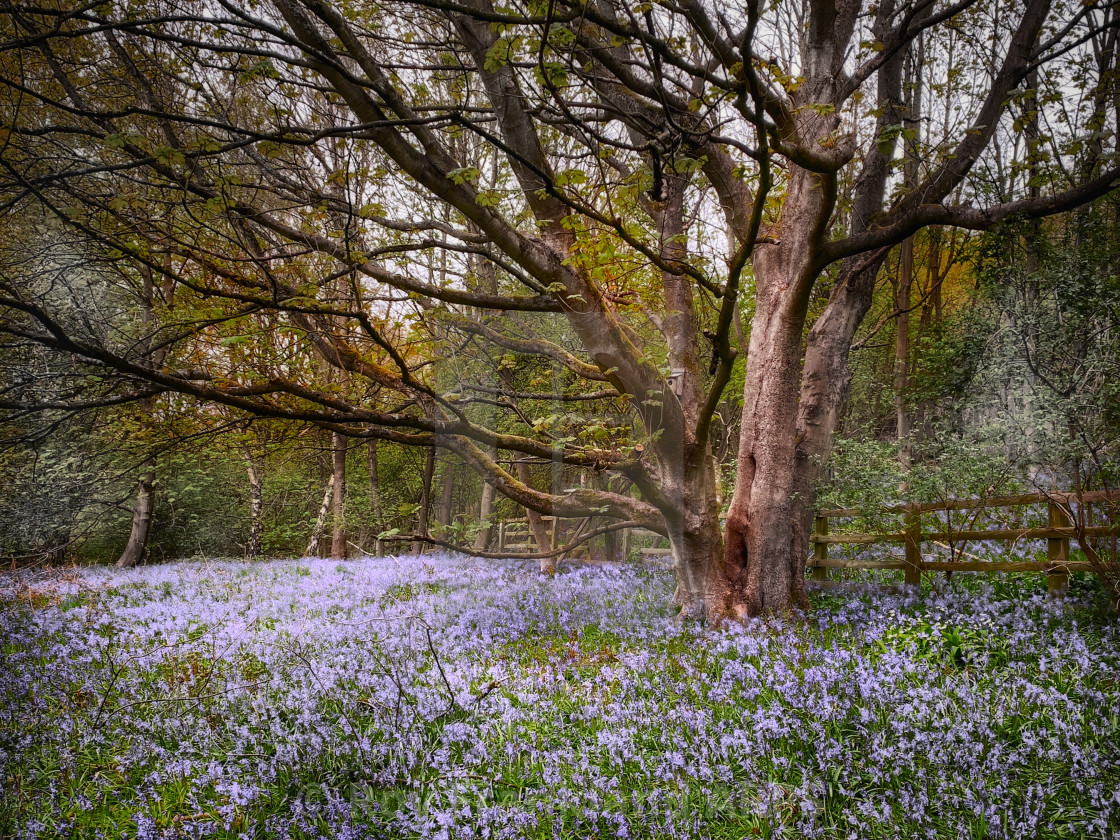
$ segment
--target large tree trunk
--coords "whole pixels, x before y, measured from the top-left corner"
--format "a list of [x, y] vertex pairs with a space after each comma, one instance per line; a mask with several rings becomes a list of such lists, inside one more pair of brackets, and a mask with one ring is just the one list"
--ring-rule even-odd
[[263, 535], [263, 477], [260, 468], [251, 455], [246, 455], [246, 465], [250, 490], [250, 529], [246, 552], [247, 559], [255, 559], [261, 554]]
[[[850, 380], [848, 357], [852, 339], [871, 302], [875, 276], [887, 253], [883, 249], [846, 260], [834, 282], [829, 303], [804, 338], [811, 293], [825, 263], [820, 260], [836, 198], [836, 175], [815, 173], [794, 164], [789, 169], [787, 194], [778, 221], [766, 228], [767, 239], [754, 252], [756, 304], [745, 374], [742, 428], [735, 489], [728, 513], [724, 564], [716, 582], [726, 589], [726, 597], [707, 606], [713, 617], [774, 614], [808, 607], [804, 578], [819, 473], [831, 450], [831, 438], [847, 399]], [[794, 97], [800, 102], [829, 101], [844, 58], [843, 50], [855, 18], [829, 5], [816, 7], [806, 37], [806, 81]], [[893, 145], [879, 143], [867, 152], [852, 206], [852, 234], [866, 230], [881, 210], [894, 154]], [[905, 122], [901, 98], [903, 53], [888, 58], [877, 74], [880, 132]], [[797, 134], [803, 138], [827, 137], [838, 125], [834, 114], [818, 114], [806, 107], [796, 117]], [[878, 6], [872, 33], [889, 30], [895, 4], [885, 3]]]
[[808, 608], [804, 577], [820, 470], [831, 453], [832, 437], [847, 401], [850, 383], [849, 350], [856, 331], [869, 307], [875, 278], [884, 257], [842, 270], [840, 287], [807, 336], [804, 363], [800, 364], [800, 327], [767, 311], [756, 312], [744, 392], [744, 419], [735, 492], [728, 512], [725, 571], [730, 597], [722, 606], [722, 614], [756, 615]]
[[798, 390], [801, 324], [790, 324], [774, 306], [756, 312], [748, 358], [744, 394], [744, 423], [741, 435], [736, 487], [727, 519], [727, 572], [730, 600], [725, 609], [737, 616], [781, 612], [793, 606], [805, 606], [803, 588], [798, 573], [793, 497], [796, 475]]
[[[703, 615], [706, 605], [726, 601], [728, 589], [723, 571], [723, 540], [720, 528], [720, 504], [710, 435], [699, 436], [700, 420], [706, 398], [704, 365], [701, 360], [701, 339], [692, 280], [666, 270], [661, 273], [665, 294], [665, 312], [661, 319], [661, 330], [668, 346], [670, 367], [675, 377], [673, 389], [661, 395], [667, 407], [674, 400], [679, 404], [682, 417], [679, 436], [662, 435], [654, 445], [660, 473], [661, 510], [665, 517], [673, 559], [676, 587], [673, 599], [684, 617]], [[688, 222], [683, 204], [688, 182], [679, 176], [666, 174], [663, 187], [665, 203], [657, 216], [663, 254], [670, 260], [686, 261]], [[651, 489], [638, 485], [644, 495]]]
[[333, 524], [331, 554], [332, 559], [345, 559], [347, 555], [347, 539], [345, 525], [345, 483], [347, 447], [345, 438], [337, 432], [332, 434], [332, 473], [333, 497]]
[[[797, 428], [802, 366], [802, 342], [810, 292], [819, 270], [814, 263], [822, 221], [830, 215], [836, 182], [798, 169], [792, 176], [781, 220], [773, 229], [774, 243], [759, 247], [754, 259], [757, 304], [751, 331], [744, 383], [743, 416], [735, 491], [728, 512], [722, 582], [726, 592], [720, 602], [709, 604], [710, 614], [738, 616], [777, 613], [808, 606], [803, 580], [807, 534], [803, 534], [795, 497], [803, 453], [804, 433]], [[813, 373], [806, 365], [805, 378]]]
[[129, 568], [137, 565], [144, 559], [154, 510], [154, 472], [149, 463], [141, 475], [136, 503], [133, 509], [131, 532], [124, 551], [116, 563], [117, 568]]
[[676, 584], [673, 602], [679, 606], [683, 617], [699, 617], [706, 610], [714, 618], [722, 617], [723, 607], [731, 598], [731, 585], [724, 555], [724, 539], [720, 527], [720, 505], [716, 482], [716, 464], [707, 447], [689, 446], [684, 449], [676, 496], [678, 503], [674, 516], [667, 516], [670, 544], [672, 549]]

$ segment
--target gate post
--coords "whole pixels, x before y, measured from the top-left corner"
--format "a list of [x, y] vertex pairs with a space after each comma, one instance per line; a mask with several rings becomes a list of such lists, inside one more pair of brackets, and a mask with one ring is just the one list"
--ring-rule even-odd
[[921, 527], [920, 510], [916, 504], [907, 508], [905, 519], [906, 526], [905, 535], [905, 558], [904, 583], [908, 586], [919, 587], [921, 580], [921, 564], [922, 560], [920, 551], [921, 537]]
[[[1068, 590], [1070, 574], [1065, 565], [1069, 562], [1070, 542], [1068, 537], [1052, 537], [1047, 539], [1047, 552], [1049, 565], [1047, 571], [1047, 589], [1049, 597], [1058, 598], [1064, 597]], [[1050, 528], [1070, 527], [1071, 523], [1062, 507], [1051, 499], [1048, 503], [1048, 524]]]
[[[828, 554], [828, 547], [827, 543], [821, 542], [814, 542], [813, 555], [815, 561], [826, 561]], [[823, 516], [818, 515], [815, 519], [814, 534], [817, 536], [824, 536], [828, 534], [828, 518]], [[828, 579], [828, 571], [827, 567], [821, 566], [815, 566], [812, 571], [812, 579], [815, 581], [824, 581]]]

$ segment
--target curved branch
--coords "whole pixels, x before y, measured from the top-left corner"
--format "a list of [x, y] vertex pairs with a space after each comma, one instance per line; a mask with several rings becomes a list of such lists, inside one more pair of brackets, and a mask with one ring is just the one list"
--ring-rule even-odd
[[1041, 218], [1069, 211], [1105, 195], [1120, 186], [1120, 165], [1087, 182], [1051, 196], [1025, 199], [997, 204], [984, 208], [975, 208], [967, 205], [947, 206], [940, 204], [921, 205], [890, 224], [871, 228], [861, 233], [825, 244], [821, 249], [820, 268], [847, 257], [900, 243], [923, 227], [934, 225], [951, 226], [975, 230], [987, 230], [999, 223], [1014, 218]]

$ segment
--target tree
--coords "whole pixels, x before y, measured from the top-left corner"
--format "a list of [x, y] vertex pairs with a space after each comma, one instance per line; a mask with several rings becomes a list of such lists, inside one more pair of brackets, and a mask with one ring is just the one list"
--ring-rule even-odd
[[[558, 517], [603, 517], [665, 533], [674, 547], [681, 607], [717, 618], [774, 612], [805, 604], [803, 580], [816, 480], [847, 397], [849, 348], [890, 248], [930, 225], [985, 229], [1009, 217], [1058, 214], [1110, 190], [1120, 179], [1117, 168], [1063, 169], [1091, 119], [1115, 112], [1115, 57], [1081, 72], [1087, 42], [1117, 26], [1109, 10], [1064, 0], [987, 0], [748, 4], [733, 10], [695, 0], [633, 7], [610, 0], [492, 3], [488, 0], [401, 0], [357, 9], [314, 0], [278, 0], [259, 6], [148, 0], [119, 17], [104, 8], [9, 4], [4, 19], [5, 209], [41, 205], [114, 254], [176, 280], [177, 307], [150, 330], [159, 342], [205, 341], [214, 328], [276, 311], [292, 339], [290, 360], [310, 352], [352, 380], [347, 392], [298, 376], [298, 366], [231, 370], [198, 353], [195, 367], [152, 366], [66, 331], [19, 281], [4, 284], [5, 329], [124, 377], [259, 415], [311, 421], [334, 433], [447, 449], [517, 504]], [[437, 387], [433, 351], [473, 353], [493, 366], [543, 358], [556, 367], [520, 404], [616, 403], [615, 421], [593, 426], [526, 415], [507, 431]], [[1037, 73], [1039, 108], [1062, 106], [1076, 64], [1085, 98], [1070, 111], [1037, 196], [1020, 172], [992, 196], [983, 181], [985, 163], [1018, 129], [1012, 107]], [[954, 64], [925, 62], [923, 112], [945, 105], [945, 132], [925, 139], [914, 178], [894, 178], [902, 141], [911, 137], [903, 68], [919, 36], [928, 46], [954, 38]], [[735, 323], [743, 323], [746, 356], [735, 490], [722, 534], [712, 421], [741, 354]], [[621, 474], [635, 492], [579, 487], [538, 490], [501, 465], [500, 452], [568, 469]], [[1106, 160], [1115, 141], [1098, 130], [1096, 155]], [[497, 397], [513, 395], [495, 376]]]

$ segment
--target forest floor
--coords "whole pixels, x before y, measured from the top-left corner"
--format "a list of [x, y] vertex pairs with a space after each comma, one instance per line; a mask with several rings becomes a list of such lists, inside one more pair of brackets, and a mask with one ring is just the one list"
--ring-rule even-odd
[[540, 577], [529, 564], [428, 556], [354, 561], [183, 562], [123, 571], [92, 569], [0, 575], [0, 836], [142, 838], [572, 837], [1099, 838], [1120, 835], [1120, 628], [1083, 579], [1064, 603], [1047, 601], [1041, 576], [1003, 576], [986, 583], [958, 574], [950, 590], [927, 583], [919, 598], [865, 582], [815, 587], [810, 616], [715, 629], [678, 623], [670, 610], [671, 572], [635, 565], [566, 568], [554, 578]]

